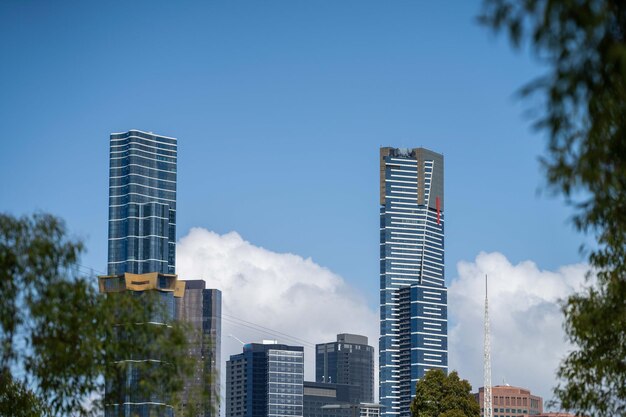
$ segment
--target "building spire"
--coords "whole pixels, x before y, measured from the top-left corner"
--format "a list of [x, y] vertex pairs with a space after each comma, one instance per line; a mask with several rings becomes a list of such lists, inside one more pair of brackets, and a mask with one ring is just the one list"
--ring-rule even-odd
[[491, 357], [490, 334], [490, 327], [488, 309], [488, 282], [487, 275], [485, 275], [485, 302], [484, 325], [484, 399], [483, 403], [484, 409], [483, 417], [493, 417], [492, 398], [491, 367]]

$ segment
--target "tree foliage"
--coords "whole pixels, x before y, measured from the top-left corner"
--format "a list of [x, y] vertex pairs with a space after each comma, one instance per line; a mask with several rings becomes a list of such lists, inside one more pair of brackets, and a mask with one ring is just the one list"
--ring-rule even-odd
[[461, 380], [455, 370], [447, 376], [442, 370], [434, 369], [426, 372], [423, 378], [417, 382], [415, 396], [411, 404], [411, 412], [413, 417], [478, 417], [480, 413], [479, 405], [471, 393], [472, 388], [467, 380]]
[[0, 401], [0, 415], [4, 416], [23, 417], [40, 417], [46, 415], [45, 411], [37, 396], [21, 382], [17, 382], [12, 379], [12, 375], [8, 373], [2, 373], [0, 376]]
[[539, 93], [544, 99], [535, 126], [549, 135], [547, 153], [543, 160], [549, 184], [575, 207], [574, 225], [581, 231], [594, 234], [598, 245], [589, 250], [589, 261], [597, 272], [597, 282], [585, 290], [570, 297], [564, 304], [566, 334], [576, 347], [562, 362], [558, 371], [560, 382], [554, 392], [563, 407], [583, 414], [602, 416], [626, 415], [626, 273], [626, 2], [610, 0], [484, 0], [480, 21], [496, 31], [505, 31], [515, 47], [530, 46], [549, 68], [548, 72], [522, 89], [523, 94]]
[[[0, 414], [4, 416], [67, 415], [99, 415], [107, 402], [118, 402], [125, 394], [129, 359], [158, 359], [160, 366], [154, 366], [154, 362], [138, 361], [134, 367], [142, 375], [138, 396], [145, 397], [159, 389], [176, 405], [186, 376], [191, 374], [194, 363], [186, 354], [187, 327], [175, 321], [164, 325], [153, 325], [151, 318], [162, 313], [162, 304], [149, 298], [158, 295], [127, 292], [105, 296], [96, 290], [96, 277], [78, 274], [78, 259], [83, 250], [83, 243], [68, 238], [64, 223], [57, 218], [44, 214], [19, 218], [0, 213], [0, 337]], [[105, 380], [108, 385], [108, 396], [104, 396]]]

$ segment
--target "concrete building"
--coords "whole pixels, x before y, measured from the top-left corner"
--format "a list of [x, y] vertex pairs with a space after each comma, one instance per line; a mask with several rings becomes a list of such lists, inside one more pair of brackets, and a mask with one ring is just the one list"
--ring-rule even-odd
[[353, 385], [359, 387], [358, 397], [350, 400], [357, 403], [366, 402], [371, 404], [374, 400], [374, 348], [368, 345], [368, 337], [350, 334], [338, 334], [336, 342], [317, 344], [315, 361], [317, 382]]
[[430, 369], [440, 369], [447, 373], [448, 360], [447, 341], [447, 292], [444, 269], [444, 176], [443, 155], [422, 148], [404, 149], [386, 147], [380, 149], [380, 314], [379, 368], [381, 413], [385, 417], [409, 417], [411, 403], [417, 381]]
[[380, 404], [374, 403], [361, 403], [360, 406], [360, 412], [359, 416], [362, 417], [380, 417], [381, 413], [381, 408]]
[[[543, 398], [531, 394], [530, 390], [523, 388], [505, 385], [492, 386], [493, 417], [524, 417], [540, 415], [543, 411]], [[484, 415], [484, 387], [481, 387], [478, 393], [473, 394], [476, 399], [481, 407], [481, 417]]]

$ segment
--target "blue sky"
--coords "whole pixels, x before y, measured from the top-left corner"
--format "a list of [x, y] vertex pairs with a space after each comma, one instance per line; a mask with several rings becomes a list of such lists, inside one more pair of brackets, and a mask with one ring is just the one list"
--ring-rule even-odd
[[523, 105], [513, 93], [542, 70], [527, 54], [513, 53], [504, 39], [495, 37], [474, 22], [481, 4], [472, 1], [440, 2], [410, 1], [292, 1], [0, 2], [0, 124], [2, 131], [0, 209], [17, 215], [46, 210], [65, 218], [72, 233], [85, 239], [88, 250], [81, 263], [104, 272], [106, 264], [109, 133], [136, 128], [179, 138], [178, 237], [197, 225], [221, 233], [235, 230], [255, 245], [308, 257], [342, 276], [361, 291], [373, 307], [378, 303], [378, 147], [427, 147], [445, 155], [446, 263], [448, 281], [455, 279], [457, 262], [474, 259], [480, 251], [501, 251], [512, 263], [530, 259], [546, 270], [583, 260], [577, 249], [582, 240], [567, 221], [572, 211], [559, 199], [538, 193], [545, 185], [537, 157], [544, 151], [544, 139], [529, 128]]

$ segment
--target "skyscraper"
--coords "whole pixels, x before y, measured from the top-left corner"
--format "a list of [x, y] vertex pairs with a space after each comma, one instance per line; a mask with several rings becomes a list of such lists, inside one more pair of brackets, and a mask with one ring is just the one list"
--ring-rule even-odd
[[201, 404], [199, 394], [208, 395], [208, 404], [195, 415], [206, 417], [219, 415], [219, 408], [221, 349], [221, 291], [216, 289], [205, 289], [205, 280], [186, 280], [184, 296], [176, 299], [176, 319], [190, 323], [193, 331], [190, 335], [188, 353], [196, 362], [194, 374], [187, 379], [183, 396], [183, 407], [194, 407]]
[[115, 275], [127, 272], [138, 274], [149, 272], [175, 274], [176, 204], [177, 139], [136, 130], [131, 130], [124, 133], [114, 133], [110, 135], [109, 227], [108, 256], [108, 275]]
[[357, 403], [365, 402], [370, 403], [374, 401], [374, 348], [368, 345], [368, 340], [366, 336], [347, 334], [337, 334], [337, 341], [316, 345], [316, 356], [315, 360], [316, 372], [316, 382], [354, 385], [359, 387], [358, 398], [352, 399]]
[[303, 347], [279, 344], [274, 341], [263, 341], [263, 344], [256, 343], [246, 344], [241, 354], [231, 356], [227, 362], [226, 379], [226, 417], [283, 417], [288, 416], [303, 417], [303, 386], [304, 358]]
[[379, 351], [380, 400], [384, 417], [410, 416], [410, 403], [414, 394], [415, 384], [427, 370], [435, 368], [447, 371], [447, 294], [444, 271], [444, 217], [443, 156], [423, 148], [403, 149], [385, 147], [380, 149], [380, 346]]
[[[109, 233], [108, 250], [108, 275], [99, 277], [100, 292], [109, 293], [129, 291], [156, 307], [154, 314], [143, 326], [167, 326], [175, 317], [175, 298], [183, 297], [185, 284], [179, 281], [175, 273], [176, 195], [176, 163], [177, 139], [134, 130], [124, 133], [110, 134]], [[168, 393], [161, 387], [155, 387], [147, 392], [142, 387], [142, 364], [150, 363], [153, 368], [164, 366], [157, 352], [146, 357], [135, 357], [131, 354], [116, 359], [116, 363], [124, 363], [124, 372], [114, 380], [106, 380], [105, 405], [105, 416], [173, 416], [173, 408]], [[119, 337], [126, 339], [133, 338], [131, 333]]]

